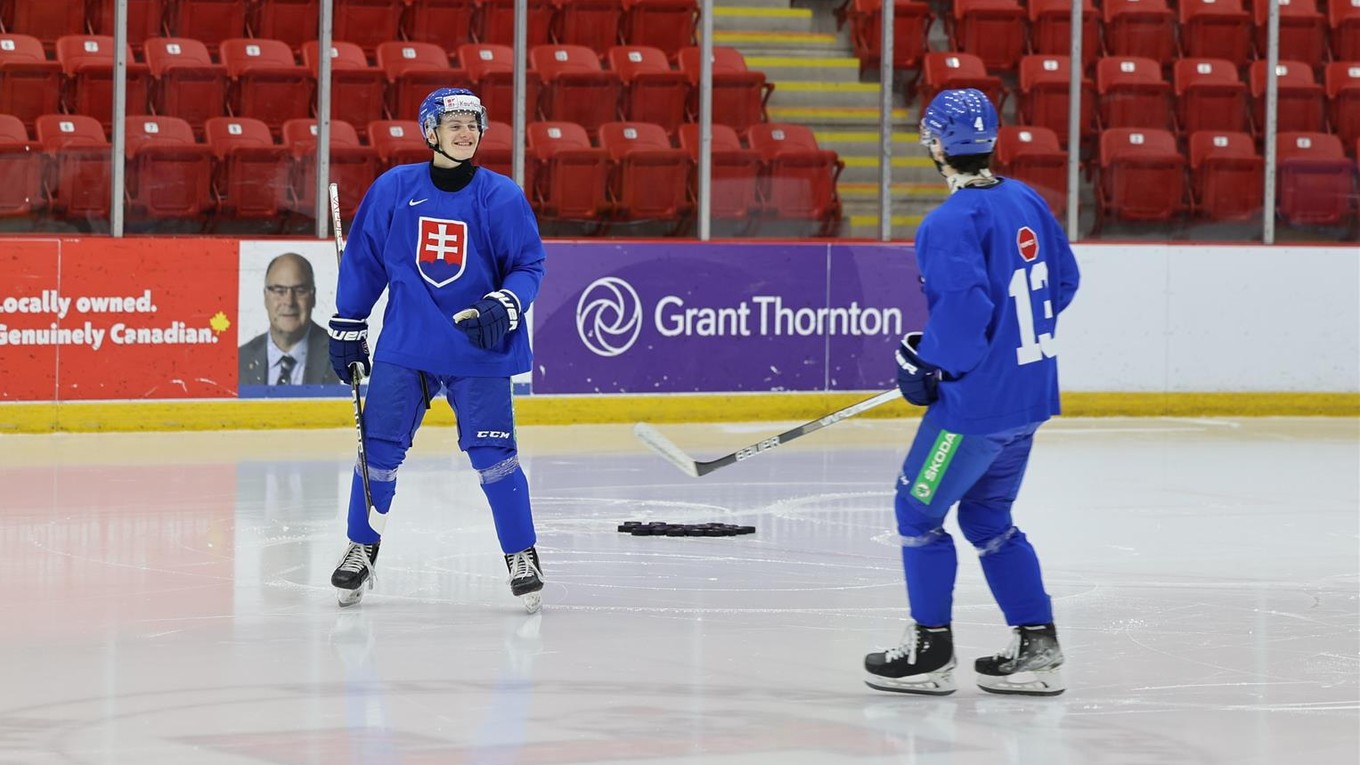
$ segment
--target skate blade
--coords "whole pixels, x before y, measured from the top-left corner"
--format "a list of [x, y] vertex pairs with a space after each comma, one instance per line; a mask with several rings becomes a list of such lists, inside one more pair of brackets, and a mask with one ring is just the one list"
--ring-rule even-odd
[[1062, 693], [1067, 689], [1060, 669], [1020, 672], [1005, 676], [978, 675], [977, 682], [979, 688], [990, 693], [1006, 695], [1054, 696]]
[[354, 590], [338, 588], [336, 590], [338, 605], [343, 608], [357, 605], [363, 598], [366, 591], [372, 589], [374, 585], [374, 577], [370, 577], [358, 588]]
[[521, 602], [526, 611], [531, 614], [535, 614], [539, 612], [541, 607], [542, 601], [541, 594], [537, 591], [520, 596]]
[[929, 673], [898, 678], [893, 678], [870, 674], [865, 677], [865, 684], [877, 690], [900, 693], [940, 696], [950, 695], [958, 689], [951, 672]]

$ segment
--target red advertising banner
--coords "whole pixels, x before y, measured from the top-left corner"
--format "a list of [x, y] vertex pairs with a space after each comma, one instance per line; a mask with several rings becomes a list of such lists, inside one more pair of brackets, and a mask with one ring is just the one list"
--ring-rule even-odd
[[236, 240], [144, 238], [125, 239], [89, 238], [39, 240], [7, 239], [0, 255], [0, 370], [0, 401], [219, 398], [236, 396], [236, 343], [238, 248]]

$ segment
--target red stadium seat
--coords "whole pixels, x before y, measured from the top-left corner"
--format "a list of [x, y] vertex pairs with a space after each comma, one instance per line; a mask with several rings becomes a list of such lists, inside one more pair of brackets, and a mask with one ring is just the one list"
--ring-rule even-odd
[[615, 220], [624, 222], [659, 221], [667, 224], [671, 234], [677, 233], [691, 211], [687, 190], [691, 161], [687, 152], [672, 147], [666, 131], [658, 125], [633, 122], [609, 122], [600, 127], [600, 144], [609, 154], [614, 166], [610, 186]]
[[0, 218], [26, 217], [46, 207], [46, 201], [43, 191], [43, 157], [30, 140], [25, 126], [19, 118], [8, 114], [0, 114], [0, 177], [5, 180], [0, 186]]
[[[1279, 9], [1279, 38], [1278, 59], [1303, 62], [1320, 67], [1327, 55], [1328, 20], [1317, 8], [1317, 0], [1277, 0]], [[1265, 59], [1267, 54], [1268, 13], [1271, 3], [1264, 0], [1256, 0], [1254, 4], [1256, 27], [1256, 51], [1258, 58]]]
[[455, 49], [457, 45], [476, 41], [481, 36], [476, 24], [477, 0], [411, 0], [404, 29], [405, 41], [436, 44], [447, 50]]
[[624, 0], [623, 43], [629, 45], [641, 45], [659, 48], [673, 61], [681, 49], [696, 44], [695, 35], [699, 13], [698, 0]]
[[[767, 81], [763, 72], [749, 70], [741, 53], [735, 48], [727, 46], [713, 46], [712, 81], [712, 122], [730, 126], [740, 134], [752, 125], [768, 120], [766, 106], [776, 86]], [[692, 46], [680, 50], [678, 57], [679, 68], [686, 76], [690, 85], [689, 119], [696, 122], [698, 118], [698, 90], [700, 75], [700, 47]]]
[[[65, 103], [67, 112], [92, 116], [99, 120], [106, 133], [112, 125], [114, 57], [113, 37], [83, 35], [79, 36], [65, 36], [57, 40], [57, 58], [61, 65], [65, 79]], [[133, 62], [130, 46], [127, 51], [127, 72], [126, 103], [128, 112], [145, 112], [147, 108], [150, 74], [147, 65]]]
[[1332, 130], [1340, 139], [1345, 147], [1353, 147], [1360, 138], [1360, 62], [1335, 62], [1328, 64], [1325, 73], [1325, 84]]
[[[763, 206], [759, 189], [762, 171], [762, 161], [758, 152], [742, 147], [739, 136], [729, 125], [713, 124], [712, 131], [710, 182], [710, 216], [713, 223], [728, 222], [734, 234], [750, 233], [757, 225]], [[679, 127], [680, 147], [688, 152], [696, 173], [699, 161], [700, 143], [699, 124], [687, 123]], [[699, 202], [698, 178], [690, 177], [690, 192], [695, 204]]]
[[246, 33], [246, 14], [247, 4], [238, 0], [171, 0], [168, 5], [168, 29], [171, 36], [201, 40], [215, 56], [218, 52], [219, 46], [224, 40], [244, 37]]
[[844, 165], [835, 152], [820, 149], [810, 128], [802, 125], [782, 123], [763, 123], [750, 126], [747, 134], [747, 143], [760, 154], [765, 164], [764, 196], [768, 213], [776, 219], [813, 222], [816, 226], [812, 236], [836, 236], [840, 229], [842, 210], [836, 184]]
[[1054, 215], [1060, 217], [1066, 214], [1068, 177], [1068, 153], [1062, 149], [1055, 131], [1039, 126], [1002, 126], [998, 132], [993, 169], [997, 174], [1017, 179], [1030, 186], [1044, 198]]
[[9, 0], [6, 4], [10, 6], [7, 16], [12, 20], [6, 27], [6, 31], [30, 36], [39, 39], [47, 53], [54, 52], [57, 38], [70, 35], [82, 35], [86, 33], [84, 3], [55, 0]]
[[[357, 44], [336, 40], [332, 45], [332, 88], [331, 115], [333, 119], [342, 120], [356, 126], [361, 139], [366, 139], [367, 124], [382, 118], [385, 112], [386, 82], [383, 71], [369, 65], [362, 50]], [[302, 59], [312, 77], [319, 80], [320, 63], [317, 42], [310, 41], [302, 45]]]
[[1097, 62], [1096, 81], [1099, 104], [1099, 115], [1102, 128], [1136, 128], [1169, 129], [1173, 127], [1171, 103], [1171, 85], [1162, 78], [1161, 66], [1154, 60], [1136, 57], [1104, 57]]
[[399, 164], [428, 163], [431, 159], [431, 152], [422, 136], [418, 123], [413, 120], [385, 120], [371, 122], [367, 128], [370, 144], [376, 151], [384, 169], [389, 169]]
[[471, 85], [466, 71], [453, 69], [444, 50], [434, 43], [387, 41], [377, 47], [377, 66], [383, 73], [387, 83], [386, 108], [388, 114], [397, 119], [414, 119], [424, 98], [435, 90], [443, 87]]
[[278, 220], [283, 212], [291, 207], [291, 155], [285, 147], [274, 142], [268, 126], [259, 119], [220, 117], [208, 120], [205, 126], [206, 142], [217, 161], [217, 171], [214, 178], [214, 190], [217, 197], [219, 215], [228, 218], [251, 220]]
[[610, 69], [618, 73], [623, 86], [621, 109], [623, 116], [629, 121], [659, 124], [672, 135], [685, 119], [689, 101], [690, 84], [685, 74], [671, 68], [665, 54], [658, 48], [647, 46], [615, 46], [608, 51], [607, 58]]
[[529, 123], [526, 129], [527, 154], [535, 164], [536, 179], [530, 197], [537, 211], [546, 218], [557, 220], [587, 221], [596, 225], [597, 230], [605, 225], [612, 210], [607, 194], [609, 175], [609, 156], [605, 150], [593, 147], [583, 127], [571, 123], [553, 122]]
[[184, 118], [194, 127], [196, 134], [202, 134], [204, 123], [211, 118], [225, 115], [226, 109], [228, 76], [224, 66], [213, 63], [205, 45], [200, 41], [183, 38], [157, 38], [148, 38], [145, 47], [146, 62], [152, 76], [151, 103], [154, 113]]
[[305, 118], [311, 114], [314, 80], [305, 67], [296, 64], [292, 51], [287, 44], [276, 40], [235, 38], [221, 41], [221, 58], [230, 78], [229, 103], [231, 115], [261, 119], [277, 136], [286, 120]]
[[[367, 189], [377, 177], [380, 171], [379, 157], [373, 148], [361, 145], [355, 127], [339, 119], [331, 122], [330, 179], [345, 191], [341, 196], [341, 216], [347, 220], [352, 217]], [[315, 213], [316, 175], [315, 160], [318, 128], [315, 119], [292, 119], [284, 123], [282, 143], [291, 153], [294, 165], [292, 176], [293, 212], [304, 218], [312, 218]]]
[[541, 77], [543, 85], [539, 114], [546, 121], [569, 122], [581, 125], [591, 137], [596, 135], [601, 124], [617, 119], [622, 87], [619, 73], [602, 69], [598, 56], [587, 47], [570, 45], [545, 45], [532, 47], [529, 52], [530, 65]]
[[0, 112], [14, 116], [31, 128], [38, 116], [61, 112], [62, 71], [59, 63], [47, 60], [41, 42], [34, 36], [16, 34], [0, 35]]
[[1157, 62], [1170, 61], [1176, 57], [1176, 25], [1174, 16], [1167, 6], [1165, 0], [1103, 0], [1103, 16], [1106, 56], [1130, 56], [1147, 58]]
[[[1071, 0], [1030, 0], [1028, 7], [1030, 30], [1030, 50], [1033, 54], [1069, 56], [1070, 51], [1071, 19]], [[1100, 13], [1091, 0], [1083, 0], [1082, 25], [1082, 56], [1085, 64], [1090, 65], [1101, 55]]]
[[[1324, 88], [1316, 81], [1311, 67], [1304, 62], [1281, 60], [1276, 67], [1277, 87], [1277, 132], [1325, 132], [1326, 97]], [[1253, 99], [1252, 114], [1255, 134], [1261, 136], [1265, 131], [1265, 109], [1268, 62], [1263, 59], [1252, 62], [1249, 70], [1250, 84]]]
[[1330, 0], [1328, 17], [1333, 58], [1338, 61], [1360, 61], [1360, 0]]
[[111, 148], [98, 119], [85, 115], [42, 115], [36, 119], [36, 139], [51, 162], [47, 178], [47, 192], [52, 212], [58, 217], [70, 220], [108, 220], [110, 213]]
[[980, 58], [989, 71], [1014, 71], [1027, 46], [1026, 11], [1014, 0], [955, 0], [949, 39], [951, 50], [966, 52]]
[[130, 116], [125, 119], [127, 172], [127, 211], [130, 218], [171, 219], [197, 218], [209, 212], [213, 206], [211, 187], [213, 159], [207, 145], [196, 143], [190, 123], [177, 117]]
[[[513, 127], [506, 123], [491, 123], [483, 136], [474, 160], [477, 165], [501, 174], [514, 180], [513, 161]], [[526, 189], [532, 189], [535, 182], [535, 165], [526, 154], [522, 187]]]
[[[1069, 56], [1032, 55], [1022, 58], [1020, 66], [1017, 117], [1021, 124], [1048, 128], [1057, 135], [1060, 145], [1067, 146], [1069, 127], [1069, 96], [1071, 73]], [[1091, 138], [1095, 135], [1096, 93], [1093, 81], [1083, 77], [1079, 124], [1081, 138]]]
[[579, 45], [589, 48], [603, 59], [610, 48], [617, 46], [621, 41], [620, 28], [623, 16], [622, 0], [551, 0], [555, 13], [552, 26], [551, 38], [555, 43], [565, 45]]
[[398, 38], [403, 7], [403, 0], [334, 0], [334, 32], [333, 39], [355, 43], [369, 56], [373, 55], [380, 43]]
[[1168, 221], [1180, 215], [1186, 208], [1184, 185], [1185, 161], [1177, 149], [1175, 136], [1170, 131], [1138, 128], [1112, 128], [1100, 134], [1098, 198], [1098, 220], [1112, 218], [1130, 221]]
[[[486, 109], [490, 120], [509, 123], [513, 122], [514, 109], [513, 84], [514, 52], [509, 46], [485, 44], [463, 44], [457, 48], [458, 61]], [[531, 121], [535, 118], [541, 90], [541, 79], [538, 72], [530, 70], [525, 73], [526, 96], [525, 101], [527, 120]]]
[[1240, 80], [1237, 68], [1226, 59], [1186, 59], [1175, 61], [1173, 76], [1177, 108], [1177, 121], [1182, 134], [1187, 135], [1204, 130], [1227, 132], [1243, 132], [1249, 129], [1246, 84]]
[[1189, 140], [1189, 155], [1192, 205], [1197, 216], [1213, 220], [1249, 220], [1260, 214], [1263, 204], [1263, 177], [1264, 163], [1251, 136], [1244, 132], [1223, 132], [1208, 130], [1191, 133]]
[[[893, 68], [898, 69], [914, 69], [918, 67], [927, 49], [928, 33], [935, 19], [928, 3], [911, 0], [895, 0], [893, 8]], [[850, 24], [850, 38], [854, 53], [860, 64], [861, 72], [881, 66], [882, 12], [882, 0], [848, 0], [845, 17]]]
[[[478, 0], [480, 35], [478, 42], [491, 45], [514, 46], [514, 0]], [[549, 0], [527, 0], [527, 17], [526, 44], [530, 47], [551, 43], [550, 32], [553, 14], [553, 9]]]
[[1252, 58], [1252, 17], [1243, 8], [1240, 0], [1180, 0], [1179, 9], [1181, 36], [1181, 49], [1185, 57], [1221, 59], [1229, 61], [1239, 69], [1245, 67]]
[[[128, 0], [127, 9], [128, 18], [127, 25], [128, 43], [136, 53], [142, 54], [145, 39], [162, 36], [165, 28], [165, 15], [170, 4], [169, 0]], [[90, 31], [94, 34], [110, 36], [115, 35], [113, 27], [115, 0], [87, 0], [87, 9]]]
[[932, 52], [926, 54], [923, 63], [919, 91], [921, 105], [929, 104], [936, 94], [946, 89], [975, 88], [981, 91], [989, 98], [1000, 113], [1006, 98], [1006, 90], [1000, 78], [989, 74], [982, 59], [973, 54], [961, 52]]
[[[280, 40], [299, 53], [304, 42], [318, 40], [319, 0], [256, 0], [250, 25], [252, 37]], [[336, 36], [332, 39], [344, 39]]]
[[1355, 195], [1354, 176], [1356, 164], [1346, 158], [1339, 138], [1331, 134], [1303, 132], [1282, 132], [1277, 137], [1277, 213], [1284, 222], [1293, 225], [1315, 225], [1332, 226], [1344, 224], [1350, 215]]

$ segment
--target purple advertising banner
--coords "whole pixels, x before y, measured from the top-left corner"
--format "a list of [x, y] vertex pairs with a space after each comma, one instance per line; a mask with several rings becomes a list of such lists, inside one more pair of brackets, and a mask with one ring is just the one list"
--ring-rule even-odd
[[534, 393], [561, 394], [608, 393], [820, 391], [888, 389], [894, 384], [893, 351], [904, 332], [924, 326], [925, 306], [912, 248], [906, 245], [798, 243], [595, 242], [589, 243], [548, 243], [548, 270], [534, 305]]

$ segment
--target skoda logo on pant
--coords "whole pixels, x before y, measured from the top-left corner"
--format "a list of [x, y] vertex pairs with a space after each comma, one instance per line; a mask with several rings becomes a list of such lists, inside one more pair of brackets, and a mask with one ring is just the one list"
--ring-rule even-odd
[[642, 306], [638, 294], [628, 282], [613, 276], [598, 279], [584, 289], [578, 301], [576, 312], [576, 323], [579, 337], [585, 346], [595, 354], [605, 357], [612, 357], [624, 353], [637, 341], [642, 325]]

